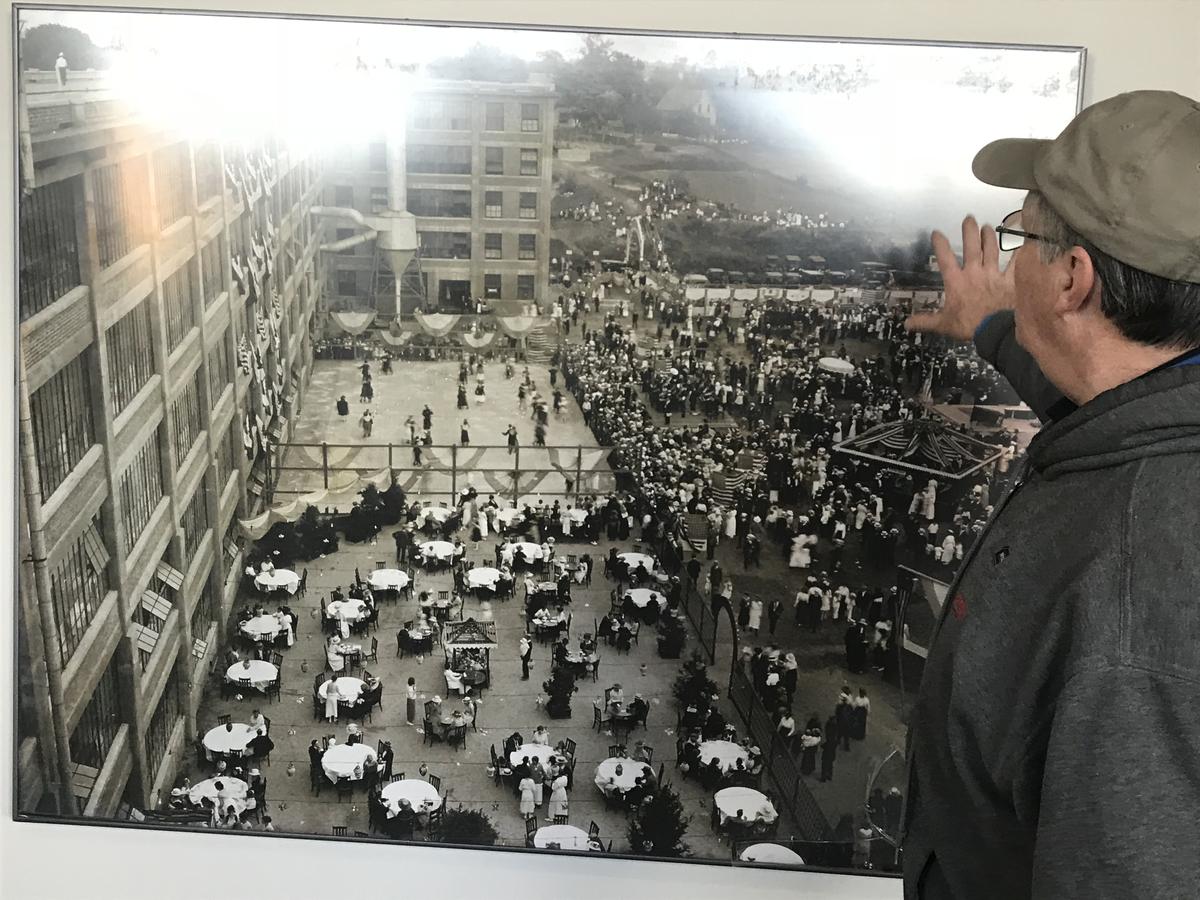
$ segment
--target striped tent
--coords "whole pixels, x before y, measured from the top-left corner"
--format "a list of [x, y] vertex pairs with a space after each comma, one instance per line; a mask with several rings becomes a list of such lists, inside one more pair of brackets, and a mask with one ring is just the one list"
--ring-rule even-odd
[[958, 431], [937, 419], [927, 418], [908, 421], [902, 420], [880, 424], [849, 440], [835, 446], [835, 451], [896, 467], [922, 472], [941, 478], [959, 480], [972, 474], [1000, 457], [1002, 450], [994, 445]]

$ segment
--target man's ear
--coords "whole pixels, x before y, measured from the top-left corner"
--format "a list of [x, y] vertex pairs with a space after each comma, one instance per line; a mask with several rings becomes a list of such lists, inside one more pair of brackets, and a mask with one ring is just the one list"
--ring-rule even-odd
[[1100, 294], [1099, 290], [1100, 284], [1090, 255], [1081, 247], [1075, 246], [1062, 256], [1056, 263], [1056, 285], [1058, 291], [1054, 309], [1061, 314], [1081, 313], [1089, 303], [1098, 302]]

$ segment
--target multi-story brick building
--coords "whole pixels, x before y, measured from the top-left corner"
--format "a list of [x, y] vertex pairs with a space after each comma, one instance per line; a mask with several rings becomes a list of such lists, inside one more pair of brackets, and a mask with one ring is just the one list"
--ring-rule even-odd
[[[553, 85], [539, 83], [438, 82], [424, 87], [410, 102], [405, 139], [407, 209], [415, 218], [420, 247], [419, 262], [427, 305], [448, 310], [468, 309], [470, 299], [541, 301], [549, 279], [554, 103]], [[388, 205], [387, 145], [383, 137], [364, 146], [348, 147], [328, 158], [324, 206], [353, 208], [367, 215], [381, 213]], [[370, 242], [335, 255], [326, 272], [331, 305], [376, 309], [382, 316], [394, 314], [394, 291], [386, 272], [378, 280], [374, 273], [381, 269]], [[342, 240], [354, 234], [354, 228], [342, 227], [326, 237]]]
[[176, 773], [196, 731], [195, 715], [242, 573], [236, 520], [253, 512], [265, 481], [265, 437], [280, 437], [307, 384], [318, 287], [316, 259], [320, 237], [308, 213], [323, 185], [319, 163], [272, 144], [248, 148], [183, 140], [121, 115], [101, 96], [81, 103], [79, 79], [74, 79], [72, 105], [43, 85], [23, 103], [25, 193], [20, 200], [19, 391], [22, 502], [20, 506], [18, 809], [115, 816], [123, 806], [152, 807]]

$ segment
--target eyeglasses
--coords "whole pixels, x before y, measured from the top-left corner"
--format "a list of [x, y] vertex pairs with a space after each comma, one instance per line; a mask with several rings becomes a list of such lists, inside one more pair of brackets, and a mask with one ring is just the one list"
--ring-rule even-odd
[[1004, 252], [1010, 252], [1016, 250], [1027, 240], [1050, 241], [1046, 237], [1017, 228], [1021, 223], [1022, 210], [1018, 210], [1007, 215], [995, 229], [999, 242], [999, 249]]

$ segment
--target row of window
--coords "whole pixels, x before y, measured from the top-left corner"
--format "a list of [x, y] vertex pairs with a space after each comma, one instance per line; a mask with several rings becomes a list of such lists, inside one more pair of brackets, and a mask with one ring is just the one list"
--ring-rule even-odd
[[119, 492], [124, 534], [123, 553], [128, 554], [137, 542], [159, 502], [164, 495], [160, 452], [159, 433], [156, 429], [122, 475], [119, 484]]
[[[472, 255], [472, 236], [470, 232], [446, 232], [418, 231], [418, 240], [422, 257], [430, 259], [470, 259]], [[517, 260], [537, 260], [537, 235], [532, 233], [519, 233], [517, 237]], [[499, 232], [484, 233], [484, 259], [504, 259], [504, 234]]]
[[[472, 145], [446, 145], [408, 144], [406, 150], [408, 172], [416, 174], [463, 174], [468, 175], [472, 173]], [[538, 148], [520, 147], [484, 146], [484, 175], [505, 175], [538, 176], [540, 171], [540, 152]], [[516, 149], [518, 165], [514, 171], [506, 167], [506, 159], [510, 158], [509, 152]]]
[[[351, 297], [359, 295], [359, 271], [351, 269], [337, 270], [336, 279], [336, 295]], [[536, 276], [529, 274], [516, 274], [516, 299], [525, 300], [536, 300]], [[490, 298], [500, 298], [502, 289], [502, 273], [484, 273], [484, 296]], [[428, 272], [422, 272], [422, 280], [425, 285], [425, 292], [428, 296]], [[377, 293], [382, 296], [390, 291], [381, 287]]]
[[[466, 131], [471, 129], [471, 103], [465, 99], [426, 98], [415, 102], [409, 117], [409, 126], [416, 129], [451, 130]], [[497, 101], [484, 103], [484, 129], [488, 131], [506, 131], [506, 121], [507, 103]], [[519, 108], [520, 131], [528, 133], [537, 132], [542, 130], [541, 105], [537, 103], [520, 103]]]
[[196, 324], [196, 315], [190, 271], [191, 265], [190, 260], [164, 280], [162, 286], [163, 309], [167, 328], [168, 352], [173, 352]]
[[[408, 211], [417, 217], [472, 218], [472, 194], [470, 190], [413, 188], [408, 191], [407, 202]], [[530, 220], [538, 218], [538, 191], [517, 191], [518, 203], [516, 210], [512, 208], [512, 194], [502, 191], [491, 190], [483, 192], [483, 218], [517, 218]], [[356, 208], [354, 187], [349, 185], [337, 185], [334, 191], [334, 206], [346, 208]], [[369, 209], [372, 214], [383, 212], [388, 206], [386, 187], [371, 187]], [[357, 233], [351, 228], [337, 230], [339, 240]]]
[[200, 387], [201, 370], [197, 369], [192, 378], [171, 405], [172, 418], [171, 427], [172, 445], [175, 452], [176, 464], [181, 466], [203, 429], [203, 404]]
[[167, 745], [171, 732], [182, 713], [178, 685], [178, 669], [172, 669], [150, 722], [144, 740], [145, 757], [150, 773], [157, 772], [166, 753]]
[[40, 500], [44, 503], [67, 477], [95, 442], [92, 395], [90, 390], [91, 374], [90, 368], [92, 348], [88, 347], [31, 395], [30, 400], [34, 447], [39, 473]]

